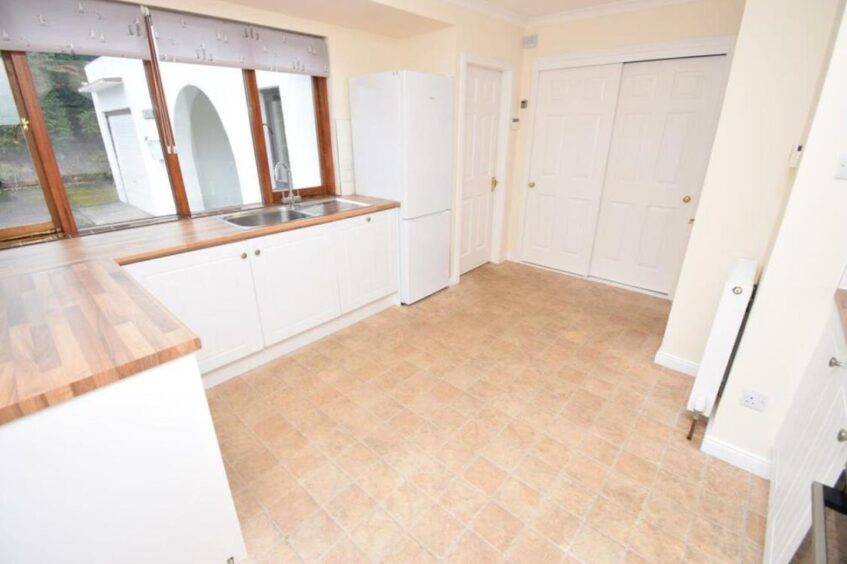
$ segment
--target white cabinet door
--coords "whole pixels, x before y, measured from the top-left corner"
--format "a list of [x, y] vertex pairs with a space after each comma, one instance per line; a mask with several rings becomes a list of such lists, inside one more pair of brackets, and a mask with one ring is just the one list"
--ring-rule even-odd
[[255, 287], [265, 347], [309, 329], [340, 315], [339, 289], [332, 233], [337, 226], [333, 223], [321, 225], [250, 240], [249, 245]]
[[341, 305], [343, 313], [351, 311], [397, 291], [397, 220], [396, 209], [352, 218], [338, 222], [335, 236], [335, 243], [340, 285]]
[[246, 243], [234, 243], [128, 265], [126, 270], [199, 337], [202, 345], [197, 357], [202, 372], [206, 372], [252, 354], [263, 347], [247, 245]]
[[588, 275], [591, 252], [614, 118], [621, 72], [621, 64], [615, 64], [540, 72], [538, 80], [538, 105], [535, 116], [529, 185], [527, 194], [522, 254], [525, 261], [582, 275]]

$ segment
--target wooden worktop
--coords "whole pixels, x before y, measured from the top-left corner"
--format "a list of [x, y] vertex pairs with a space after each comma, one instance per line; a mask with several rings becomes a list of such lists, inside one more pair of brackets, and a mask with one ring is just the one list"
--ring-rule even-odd
[[0, 424], [16, 419], [199, 349], [200, 340], [118, 266], [323, 223], [398, 207], [396, 202], [360, 197], [344, 197], [372, 205], [358, 209], [271, 226], [241, 229], [215, 217], [189, 219], [10, 249], [0, 251]]

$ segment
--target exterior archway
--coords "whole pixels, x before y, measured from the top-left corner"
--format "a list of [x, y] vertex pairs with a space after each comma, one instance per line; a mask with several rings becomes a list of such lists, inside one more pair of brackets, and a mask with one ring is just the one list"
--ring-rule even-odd
[[234, 155], [224, 126], [214, 105], [206, 94], [195, 86], [190, 85], [182, 88], [177, 98], [174, 111], [174, 133], [180, 153], [180, 162], [186, 186], [186, 191], [192, 210], [216, 209], [242, 205], [243, 201]]

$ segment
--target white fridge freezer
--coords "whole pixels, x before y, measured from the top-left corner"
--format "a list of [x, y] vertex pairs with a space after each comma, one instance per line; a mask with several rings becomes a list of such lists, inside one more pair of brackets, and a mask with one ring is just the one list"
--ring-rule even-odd
[[350, 78], [350, 97], [354, 167], [357, 194], [400, 201], [400, 235], [401, 302], [410, 304], [449, 285], [449, 272], [452, 189], [453, 127], [452, 78], [416, 72], [399, 70]]

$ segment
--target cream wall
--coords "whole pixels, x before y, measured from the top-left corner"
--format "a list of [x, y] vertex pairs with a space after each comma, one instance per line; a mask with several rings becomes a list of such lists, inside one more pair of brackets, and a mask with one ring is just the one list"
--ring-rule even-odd
[[752, 258], [764, 264], [781, 217], [794, 175], [787, 164], [792, 148], [803, 141], [816, 96], [840, 0], [818, 0], [803, 2], [792, 0], [748, 0], [736, 46], [721, 117], [694, 227], [681, 273], [661, 350], [663, 354], [697, 364], [700, 360], [725, 278], [736, 258]]
[[[538, 59], [550, 56], [638, 45], [668, 42], [685, 39], [735, 35], [738, 30], [744, 4], [743, 0], [696, 0], [660, 7], [543, 25], [531, 25], [525, 33], [538, 33], [538, 48], [523, 50], [520, 98], [529, 100], [532, 93], [533, 67]], [[516, 188], [510, 194], [509, 216], [507, 236], [510, 254], [519, 259], [526, 189], [525, 184], [529, 156], [528, 141], [530, 110], [520, 110], [521, 127], [516, 138], [511, 184]]]
[[[834, 178], [839, 157], [847, 154], [847, 24], [842, 19], [841, 28], [808, 138], [804, 156], [797, 173], [771, 253], [760, 282], [758, 294], [721, 403], [706, 435], [766, 459], [808, 364], [811, 354], [834, 307], [833, 295], [840, 282], [847, 258], [847, 181]], [[746, 389], [759, 391], [769, 397], [766, 411], [758, 412], [742, 407], [737, 400]]]

